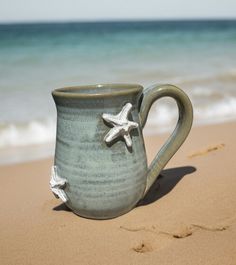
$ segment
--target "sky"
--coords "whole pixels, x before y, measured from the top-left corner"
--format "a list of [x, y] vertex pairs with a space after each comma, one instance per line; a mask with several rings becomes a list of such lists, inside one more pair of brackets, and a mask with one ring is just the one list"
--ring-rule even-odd
[[212, 19], [217, 18], [221, 18], [225, 19], [236, 18], [236, 0], [153, 0], [0, 0], [0, 22], [15, 22], [48, 21], [85, 21], [108, 20], [119, 20], [160, 19], [195, 19], [208, 18]]

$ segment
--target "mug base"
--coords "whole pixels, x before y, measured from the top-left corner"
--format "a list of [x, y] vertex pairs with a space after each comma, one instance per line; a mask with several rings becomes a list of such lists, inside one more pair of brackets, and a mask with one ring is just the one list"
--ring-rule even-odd
[[87, 219], [98, 220], [104, 220], [113, 219], [123, 215], [131, 211], [135, 206], [127, 209], [125, 210], [119, 211], [115, 211], [112, 213], [102, 213], [101, 211], [97, 211], [92, 213], [88, 213], [88, 211], [84, 212], [85, 211], [77, 211], [73, 209], [72, 209], [68, 206], [72, 211], [75, 214], [79, 216]]

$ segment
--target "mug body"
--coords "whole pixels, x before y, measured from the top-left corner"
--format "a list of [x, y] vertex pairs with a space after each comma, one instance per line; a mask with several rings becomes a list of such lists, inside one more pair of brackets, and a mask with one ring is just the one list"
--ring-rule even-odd
[[[65, 88], [54, 90], [52, 94], [57, 108], [57, 126], [56, 145], [54, 165], [57, 169], [58, 176], [66, 181], [64, 189], [67, 199], [66, 204], [70, 208], [77, 214], [84, 217], [96, 219], [103, 219], [112, 218], [124, 214], [133, 208], [142, 197], [146, 186], [147, 162], [142, 132], [139, 117], [139, 102], [143, 87], [136, 85], [129, 85], [123, 84], [109, 85], [104, 85], [86, 86]], [[133, 129], [129, 132], [132, 142], [132, 147], [128, 147], [124, 139], [119, 137], [109, 144], [104, 141], [104, 137], [112, 128], [111, 124], [106, 123], [102, 117], [103, 114], [117, 115], [126, 103], [131, 103], [132, 107], [128, 119], [138, 124], [138, 127]]]

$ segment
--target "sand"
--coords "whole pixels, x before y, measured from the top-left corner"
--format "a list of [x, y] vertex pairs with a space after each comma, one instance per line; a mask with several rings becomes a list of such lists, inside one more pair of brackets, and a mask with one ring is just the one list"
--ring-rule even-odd
[[[0, 265], [18, 265], [31, 264], [35, 265], [60, 264], [96, 265], [101, 264], [140, 264], [144, 265], [159, 264], [221, 264], [236, 264], [236, 162], [235, 157], [236, 143], [235, 139], [236, 123], [194, 128], [185, 143], [164, 170], [153, 188], [141, 206], [137, 207], [127, 214], [111, 220], [99, 221], [82, 218], [77, 216], [70, 211], [58, 200], [50, 192], [48, 184], [52, 159], [31, 162], [0, 167], [0, 193], [1, 197], [0, 216]], [[146, 138], [146, 144], [149, 162], [167, 135]]]

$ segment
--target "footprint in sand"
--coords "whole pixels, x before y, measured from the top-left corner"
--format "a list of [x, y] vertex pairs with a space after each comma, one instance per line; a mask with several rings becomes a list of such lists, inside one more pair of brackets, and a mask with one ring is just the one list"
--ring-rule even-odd
[[162, 234], [170, 236], [174, 238], [180, 239], [181, 238], [185, 238], [192, 235], [193, 233], [193, 229], [190, 225], [190, 227], [186, 226], [187, 227], [183, 227], [182, 229], [177, 230], [177, 231], [172, 233], [161, 231], [160, 230], [160, 234]]
[[202, 230], [210, 231], [214, 232], [227, 230], [229, 227], [229, 225], [223, 225], [209, 226], [196, 224], [192, 224], [192, 227], [196, 227], [194, 228]]
[[184, 238], [188, 236], [192, 235], [193, 231], [193, 226], [185, 226], [180, 228], [174, 232], [173, 233], [159, 230], [154, 226], [154, 225], [149, 228], [143, 226], [134, 228], [122, 226], [120, 226], [120, 228], [130, 232], [136, 232], [143, 231], [153, 233], [159, 235], [157, 234], [161, 234], [173, 237], [174, 238]]
[[225, 144], [223, 143], [219, 144], [213, 146], [210, 146], [205, 149], [195, 152], [189, 155], [188, 158], [194, 158], [194, 157], [206, 155], [211, 152], [219, 150], [225, 147]]
[[[149, 227], [144, 226], [136, 227], [132, 227], [120, 226], [120, 229], [130, 232], [137, 233], [141, 232], [143, 233], [144, 232], [143, 236], [147, 239], [143, 239], [137, 244], [131, 248], [134, 252], [139, 253], [146, 253], [159, 250], [159, 249], [164, 247], [171, 243], [174, 240], [179, 239], [183, 239], [192, 236], [195, 232], [199, 230], [213, 232], [219, 232], [227, 230], [229, 228], [229, 224], [219, 224], [214, 226], [210, 226], [198, 224], [193, 224], [189, 225], [182, 225], [178, 227], [176, 227], [175, 231], [166, 231], [160, 230], [154, 225], [153, 225]], [[160, 238], [157, 238], [162, 235], [163, 235], [166, 240], [164, 242], [162, 238], [162, 240], [161, 247], [156, 241], [160, 242]], [[151, 233], [154, 237], [150, 237]], [[149, 236], [146, 233], [150, 233]]]
[[144, 253], [153, 251], [153, 248], [150, 242], [146, 241], [143, 241], [136, 246], [132, 248], [132, 250], [138, 253]]
[[214, 232], [227, 230], [229, 228], [229, 224], [224, 224], [212, 226], [209, 226], [197, 224], [192, 224], [188, 226], [182, 226], [177, 229], [175, 230], [177, 231], [170, 232], [159, 230], [153, 225], [153, 226], [149, 228], [144, 226], [134, 228], [130, 227], [120, 226], [121, 229], [131, 232], [138, 232], [142, 231], [156, 234], [157, 235], [165, 235], [170, 236], [174, 238], [180, 239], [181, 238], [185, 238], [192, 235], [196, 230], [201, 230], [210, 231]]

